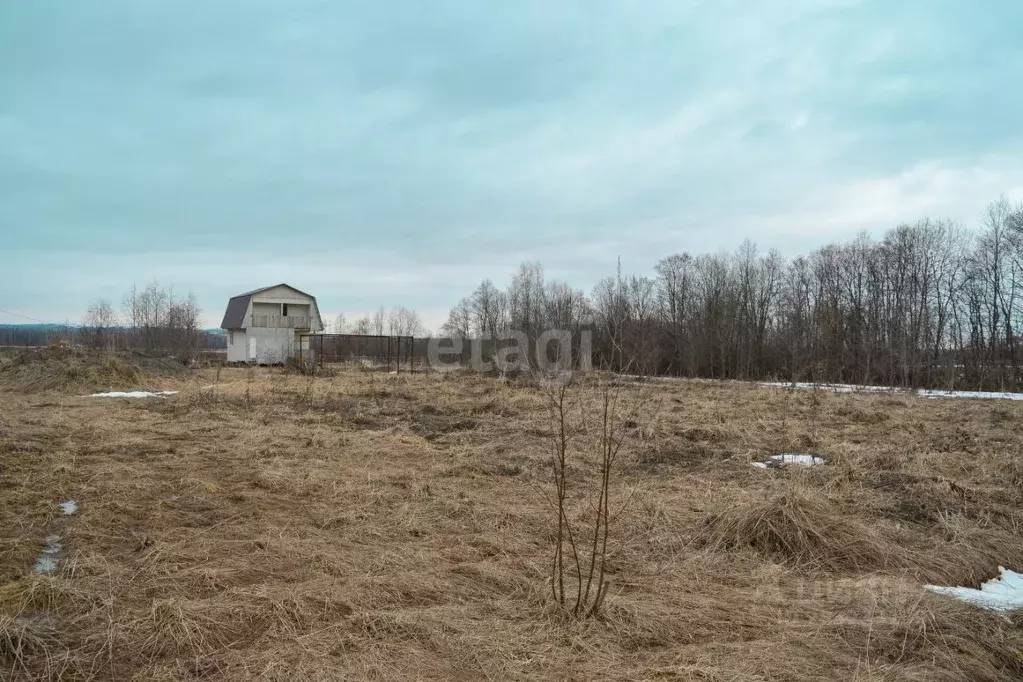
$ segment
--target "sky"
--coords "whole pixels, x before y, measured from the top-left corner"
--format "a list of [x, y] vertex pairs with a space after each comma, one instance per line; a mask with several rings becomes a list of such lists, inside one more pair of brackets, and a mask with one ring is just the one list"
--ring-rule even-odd
[[438, 328], [452, 305], [487, 276], [503, 287], [521, 261], [542, 261], [549, 275], [587, 291], [621, 259], [623, 272], [645, 274], [666, 254], [736, 249], [745, 238], [790, 255], [929, 216], [976, 226], [985, 205], [1001, 195], [1023, 201], [1023, 4], [1016, 0], [519, 0], [515, 2], [292, 0], [88, 0], [15, 0], [0, 3], [0, 310], [0, 322], [80, 320], [90, 301], [104, 296], [118, 304], [125, 290], [154, 280], [197, 295], [208, 326], [217, 326], [230, 295], [283, 281], [316, 295], [326, 318], [342, 311], [350, 318], [400, 304], [418, 310], [429, 328]]

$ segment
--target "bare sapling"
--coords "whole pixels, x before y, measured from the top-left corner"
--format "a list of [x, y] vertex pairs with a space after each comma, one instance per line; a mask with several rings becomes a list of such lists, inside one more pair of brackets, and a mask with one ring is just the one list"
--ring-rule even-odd
[[[607, 569], [608, 549], [614, 517], [611, 513], [611, 495], [616, 474], [615, 465], [624, 437], [619, 401], [621, 385], [615, 380], [603, 381], [598, 385], [597, 405], [585, 405], [582, 393], [572, 388], [570, 379], [564, 377], [544, 383], [550, 429], [549, 442], [553, 494], [546, 495], [556, 514], [556, 524], [550, 579], [552, 599], [566, 612], [577, 618], [587, 618], [599, 615], [608, 591]], [[570, 500], [582, 499], [582, 509], [570, 504]], [[594, 428], [589, 428], [594, 416], [597, 422]], [[594, 453], [596, 457], [586, 457], [587, 453]]]

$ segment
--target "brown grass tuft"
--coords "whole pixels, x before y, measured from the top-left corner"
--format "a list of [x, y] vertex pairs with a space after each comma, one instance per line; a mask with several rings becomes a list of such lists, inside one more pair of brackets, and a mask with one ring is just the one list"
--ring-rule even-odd
[[43, 618], [33, 617], [16, 617], [0, 614], [0, 678], [5, 674], [4, 669], [12, 674], [13, 678], [49, 677], [51, 673], [62, 668], [59, 664], [64, 651], [53, 629]]
[[721, 512], [709, 520], [701, 539], [706, 546], [719, 550], [749, 548], [771, 558], [800, 569], [815, 570], [877, 571], [905, 565], [905, 551], [891, 541], [880, 531], [852, 517], [822, 495], [802, 492], [793, 488], [783, 494], [761, 501], [748, 502]]

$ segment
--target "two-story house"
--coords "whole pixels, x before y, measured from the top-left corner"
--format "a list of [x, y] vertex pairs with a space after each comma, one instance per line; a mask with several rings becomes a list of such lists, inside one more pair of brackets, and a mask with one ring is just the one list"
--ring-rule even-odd
[[229, 301], [221, 326], [228, 333], [228, 362], [246, 362], [260, 364], [277, 364], [285, 362], [297, 353], [302, 335], [322, 331], [323, 326], [315, 297], [283, 283], [258, 289], [233, 297]]

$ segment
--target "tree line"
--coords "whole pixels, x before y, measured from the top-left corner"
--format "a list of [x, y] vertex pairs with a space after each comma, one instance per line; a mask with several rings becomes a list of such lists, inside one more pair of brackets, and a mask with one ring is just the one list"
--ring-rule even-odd
[[98, 299], [91, 303], [78, 330], [76, 341], [95, 348], [116, 349], [128, 349], [150, 353], [169, 354], [186, 359], [194, 358], [203, 348], [226, 347], [222, 336], [205, 333], [201, 325], [201, 313], [196, 296], [190, 292], [184, 296], [177, 295], [172, 286], [162, 285], [158, 282], [153, 282], [140, 290], [135, 284], [123, 297], [118, 311], [108, 299]]
[[503, 291], [487, 279], [454, 306], [443, 329], [445, 334], [469, 338], [495, 338], [514, 329], [536, 339], [546, 330], [591, 331], [594, 366], [643, 374], [749, 380], [758, 379], [1009, 390], [1021, 389], [1020, 327], [1023, 319], [1023, 205], [1012, 205], [1004, 197], [988, 205], [977, 228], [967, 230], [951, 221], [926, 219], [892, 228], [877, 240], [864, 233], [848, 242], [823, 246], [808, 254], [786, 259], [776, 251], [762, 253], [748, 240], [732, 253], [667, 255], [654, 265], [652, 276], [625, 276], [620, 272], [600, 280], [589, 295], [562, 282], [550, 280], [539, 263], [524, 263]]
[[428, 333], [422, 322], [418, 313], [413, 309], [399, 305], [388, 311], [382, 306], [377, 309], [372, 316], [367, 315], [349, 322], [345, 314], [341, 313], [337, 315], [330, 328], [330, 332], [337, 334], [389, 336], [401, 336], [424, 337]]

